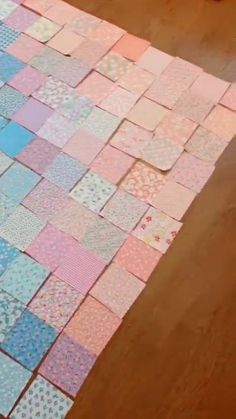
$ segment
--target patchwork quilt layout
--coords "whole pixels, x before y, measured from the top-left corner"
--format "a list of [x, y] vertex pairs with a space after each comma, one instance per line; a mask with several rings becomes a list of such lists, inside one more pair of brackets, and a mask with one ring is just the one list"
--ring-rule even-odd
[[75, 8], [60, 0], [0, 0], [0, 415], [14, 419], [53, 419], [66, 417], [79, 390], [100, 354], [120, 325], [126, 313], [144, 288], [151, 274], [181, 229], [184, 214], [213, 172], [215, 164], [236, 131], [236, 86], [206, 73], [197, 66], [152, 47], [148, 41], [140, 39], [109, 23]]

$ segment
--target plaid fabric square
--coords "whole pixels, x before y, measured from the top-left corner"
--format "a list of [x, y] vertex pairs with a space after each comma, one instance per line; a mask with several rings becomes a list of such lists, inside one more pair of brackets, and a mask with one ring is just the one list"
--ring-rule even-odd
[[11, 165], [13, 162], [13, 160], [6, 155], [4, 153], [0, 152], [0, 175], [4, 173]]
[[139, 59], [137, 62], [138, 66], [152, 73], [156, 76], [159, 76], [172, 61], [174, 57], [171, 56], [151, 46], [149, 46]]
[[13, 158], [13, 157], [17, 157], [19, 153], [23, 151], [26, 146], [33, 140], [34, 134], [23, 127], [17, 123], [11, 120], [0, 132], [0, 149], [9, 156]]
[[20, 71], [25, 67], [25, 64], [21, 61], [13, 56], [7, 53], [4, 53], [0, 55], [0, 78], [3, 82], [7, 82]]
[[73, 20], [66, 24], [66, 28], [76, 33], [81, 35], [85, 35], [97, 27], [101, 21], [100, 19], [90, 14], [78, 10], [78, 16], [76, 16]]
[[17, 157], [17, 160], [27, 166], [38, 174], [42, 174], [53, 161], [59, 153], [61, 151], [57, 147], [50, 143], [46, 140], [40, 138], [36, 138], [28, 144], [26, 146]]
[[25, 30], [25, 34], [26, 34], [35, 39], [41, 42], [46, 42], [50, 39], [60, 30], [60, 26], [44, 17], [39, 17], [36, 21]]
[[53, 111], [52, 109], [38, 101], [33, 98], [29, 98], [29, 99], [12, 117], [12, 119], [20, 124], [29, 130], [34, 131], [32, 132], [37, 132], [51, 115], [52, 115]]
[[116, 116], [109, 113], [95, 106], [92, 111], [81, 127], [90, 134], [105, 142], [110, 138], [119, 125], [122, 120]]
[[0, 3], [0, 20], [2, 20], [4, 19], [17, 8], [17, 4], [10, 0], [1, 0]]
[[40, 88], [46, 77], [46, 76], [37, 70], [29, 66], [26, 66], [25, 68], [18, 73], [10, 80], [8, 84], [22, 93], [26, 96], [29, 96], [38, 89]]
[[168, 112], [168, 110], [162, 106], [157, 104], [154, 102], [143, 97], [135, 104], [135, 105], [128, 114], [127, 117], [128, 120], [148, 130], [153, 131], [161, 121]]
[[209, 131], [203, 127], [198, 127], [194, 133], [185, 146], [185, 149], [190, 153], [203, 160], [209, 161], [215, 163], [220, 156], [223, 152], [227, 144], [226, 142], [222, 140], [215, 134]]
[[138, 98], [138, 95], [136, 95], [118, 86], [117, 86], [112, 93], [107, 96], [100, 104], [100, 107], [105, 110], [121, 118], [125, 116], [130, 110], [134, 105]]
[[47, 120], [43, 126], [36, 133], [41, 137], [47, 140], [51, 143], [58, 147], [63, 147], [66, 143], [75, 133], [79, 127], [77, 123], [73, 121], [69, 120], [58, 113], [54, 112]]
[[27, 63], [35, 56], [36, 56], [45, 48], [44, 45], [32, 38], [22, 33], [13, 44], [12, 44], [7, 48], [7, 52], [17, 58], [21, 60], [25, 63]]
[[8, 242], [1, 238], [0, 239], [0, 252], [1, 256], [0, 261], [0, 276], [7, 268], [18, 255], [20, 253], [19, 250], [10, 245]]
[[111, 48], [122, 36], [125, 32], [124, 30], [108, 22], [104, 21], [101, 21], [97, 27], [92, 30], [87, 34], [88, 38], [94, 41], [96, 41], [103, 45], [104, 45], [108, 48]]
[[136, 158], [140, 158], [143, 150], [149, 141], [152, 137], [152, 133], [130, 122], [125, 120], [120, 126], [110, 141], [110, 144], [115, 147]]
[[20, 316], [24, 310], [24, 306], [18, 301], [6, 292], [5, 291], [1, 289], [0, 292], [0, 313], [1, 317], [0, 332], [0, 341], [1, 343], [5, 340], [6, 336], [10, 331], [14, 325], [16, 321]]
[[178, 144], [172, 142], [168, 140], [163, 140], [155, 137], [149, 141], [142, 154], [143, 160], [157, 168], [163, 171], [170, 170], [179, 157], [183, 151], [183, 147]]
[[0, 223], [1, 225], [16, 208], [18, 204], [12, 200], [8, 197], [1, 193], [0, 194]]
[[155, 135], [157, 139], [165, 140], [167, 139], [171, 141], [180, 145], [184, 145], [191, 136], [195, 130], [197, 126], [196, 122], [191, 121], [183, 116], [178, 114], [172, 111], [166, 115], [158, 125], [155, 131]]
[[91, 100], [96, 104], [97, 104], [103, 100], [107, 96], [115, 89], [115, 84], [110, 80], [98, 73], [94, 71], [92, 71], [85, 80], [80, 83], [76, 89], [77, 92], [81, 95], [83, 95], [87, 97]]
[[0, 114], [6, 118], [10, 118], [26, 103], [27, 99], [28, 98], [21, 93], [9, 86], [5, 85], [0, 89]]
[[19, 36], [21, 34], [18, 31], [8, 26], [4, 23], [3, 22], [0, 26], [0, 49], [2, 50], [6, 50], [10, 45], [14, 43]]
[[85, 165], [89, 165], [94, 159], [102, 149], [104, 145], [102, 140], [98, 138], [94, 135], [90, 134], [83, 129], [79, 129], [75, 135], [67, 142], [63, 148], [63, 151], [75, 158]]
[[1, 277], [0, 281], [0, 285], [2, 289], [24, 304], [28, 304], [39, 288], [42, 285], [49, 273], [47, 270], [31, 258], [24, 254], [20, 254], [11, 264], [5, 271]]
[[210, 113], [202, 124], [205, 128], [211, 131], [224, 141], [228, 142], [232, 139], [236, 132], [236, 120], [235, 113], [229, 109], [222, 107], [224, 106], [217, 105]]
[[155, 79], [153, 74], [148, 72], [145, 70], [135, 65], [118, 81], [118, 84], [122, 87], [136, 95], [141, 96], [150, 86], [154, 80]]
[[19, 32], [23, 32], [38, 19], [38, 15], [31, 11], [21, 6], [20, 6], [14, 10], [4, 21], [5, 25], [6, 24], [15, 30]]
[[117, 81], [118, 80], [131, 68], [133, 64], [129, 61], [120, 55], [114, 52], [110, 52], [102, 58], [98, 63], [96, 66], [96, 70], [113, 81]]
[[175, 105], [173, 109], [178, 113], [193, 121], [197, 123], [201, 123], [211, 110], [215, 104], [213, 102], [202, 97], [194, 93], [189, 89], [183, 93]]
[[93, 41], [87, 38], [85, 38], [83, 42], [79, 45], [78, 49], [75, 50], [72, 55], [88, 66], [90, 67], [94, 67], [101, 58], [106, 54], [109, 49], [104, 45], [100, 44], [99, 42]]

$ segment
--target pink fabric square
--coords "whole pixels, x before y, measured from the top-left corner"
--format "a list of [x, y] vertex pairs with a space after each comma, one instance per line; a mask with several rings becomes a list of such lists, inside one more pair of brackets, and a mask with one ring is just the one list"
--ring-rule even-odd
[[29, 99], [20, 109], [17, 113], [13, 115], [12, 119], [33, 132], [37, 132], [42, 126], [48, 118], [52, 115], [53, 111], [52, 109], [38, 101], [33, 98], [29, 98]]
[[46, 75], [39, 71], [29, 66], [26, 66], [25, 68], [18, 73], [10, 80], [8, 84], [23, 93], [24, 95], [29, 96], [38, 89], [40, 88], [43, 83], [46, 79]]
[[129, 91], [140, 96], [148, 89], [153, 82], [155, 78], [155, 76], [151, 73], [137, 66], [133, 66], [118, 82], [119, 85]]
[[125, 175], [132, 165], [134, 161], [134, 159], [126, 154], [122, 152], [117, 149], [107, 145], [95, 159], [92, 164], [91, 169], [102, 177], [108, 180], [113, 183], [118, 183], [123, 176]]
[[133, 236], [129, 236], [127, 240], [117, 253], [115, 260], [118, 264], [139, 278], [146, 282], [149, 278], [157, 265], [162, 255], [161, 253], [151, 247], [147, 244]]
[[89, 32], [97, 27], [101, 21], [102, 20], [88, 13], [86, 13], [80, 10], [76, 18], [66, 25], [66, 29], [68, 29], [71, 31], [80, 35], [86, 36], [88, 32]]
[[21, 60], [26, 63], [28, 63], [35, 55], [39, 55], [41, 52], [45, 47], [44, 45], [32, 38], [22, 33], [15, 42], [10, 45], [6, 50], [9, 53], [13, 55]]
[[134, 105], [138, 98], [138, 95], [132, 93], [118, 86], [98, 105], [103, 109], [117, 116], [121, 117], [121, 118], [126, 116], [126, 115]]
[[76, 247], [77, 243], [72, 237], [59, 230], [55, 227], [51, 225], [47, 225], [44, 230], [40, 233], [27, 249], [27, 253], [44, 266], [52, 272], [56, 269], [66, 256], [73, 252]]
[[86, 295], [89, 290], [97, 279], [106, 266], [105, 262], [103, 261], [90, 251], [85, 249], [78, 243], [77, 243], [72, 252], [65, 255], [59, 266], [55, 271], [55, 275], [84, 295]]
[[159, 76], [171, 62], [173, 59], [173, 57], [153, 47], [149, 46], [149, 47], [142, 55], [137, 62], [138, 66], [156, 75], [157, 76]]
[[71, 55], [74, 50], [83, 42], [83, 37], [82, 37], [71, 31], [67, 29], [63, 29], [55, 35], [47, 44], [50, 47], [56, 50], [65, 55]]
[[89, 165], [94, 159], [102, 149], [104, 145], [102, 141], [91, 134], [82, 129], [80, 129], [67, 143], [63, 148], [63, 151], [77, 159], [82, 163]]
[[38, 19], [38, 15], [35, 13], [21, 6], [18, 6], [4, 21], [4, 23], [19, 32], [23, 32], [24, 31]]
[[191, 204], [194, 199], [196, 195], [193, 191], [173, 181], [168, 181], [163, 187], [158, 194], [153, 202], [153, 206], [154, 206], [168, 215], [178, 220], [181, 220], [183, 216]]
[[104, 45], [109, 48], [111, 48], [122, 36], [125, 32], [124, 30], [108, 22], [104, 21], [102, 21], [96, 28], [90, 31], [87, 35], [90, 40], [96, 41]]
[[70, 22], [78, 16], [80, 12], [78, 9], [63, 1], [57, 1], [49, 8], [44, 12], [44, 16], [54, 22], [60, 25], [64, 25]]
[[89, 295], [65, 328], [65, 333], [77, 342], [89, 350], [98, 355], [100, 354], [119, 326], [121, 322], [121, 320], [107, 308], [102, 304], [90, 296]]
[[148, 47], [150, 44], [150, 42], [143, 39], [137, 37], [131, 34], [126, 33], [115, 45], [112, 49], [117, 52], [123, 56], [133, 61], [137, 61], [139, 58], [144, 52]]
[[221, 106], [217, 105], [210, 113], [202, 124], [204, 127], [213, 132], [225, 141], [229, 142], [236, 133], [236, 113], [232, 111]]
[[171, 141], [180, 145], [184, 145], [193, 133], [197, 126], [196, 123], [173, 111], [172, 111], [166, 115], [157, 127], [155, 133], [157, 139], [161, 139], [163, 140], [168, 139]]
[[161, 170], [165, 171], [170, 170], [177, 160], [183, 151], [183, 147], [175, 143], [168, 140], [164, 140], [153, 137], [149, 142], [143, 151], [142, 155], [143, 159], [148, 163]]
[[76, 132], [79, 128], [79, 125], [75, 122], [64, 117], [56, 112], [54, 112], [46, 121], [44, 125], [37, 132], [39, 136], [47, 140], [53, 144], [61, 148], [65, 145], [68, 141]]
[[188, 153], [184, 152], [177, 162], [172, 171], [170, 175], [172, 179], [186, 187], [196, 192], [200, 192], [203, 187], [213, 172], [215, 167], [209, 162], [203, 161], [192, 155]]
[[221, 100], [220, 103], [232, 110], [235, 111], [236, 111], [236, 83], [233, 83], [229, 88]]
[[195, 81], [191, 87], [191, 92], [204, 98], [214, 103], [217, 103], [223, 95], [229, 86], [229, 83], [212, 75], [203, 72]]
[[79, 94], [83, 96], [85, 96], [89, 98], [96, 104], [100, 102], [114, 90], [116, 86], [114, 82], [113, 82], [107, 78], [100, 74], [95, 71], [91, 72], [88, 77], [80, 83], [76, 89]]
[[152, 137], [152, 133], [128, 121], [124, 121], [120, 126], [110, 141], [111, 145], [123, 151], [128, 154], [137, 158], [140, 158], [143, 150], [151, 138]]
[[52, 6], [56, 4], [59, 1], [57, 0], [24, 0], [24, 6], [28, 7], [30, 9], [34, 10], [40, 14], [42, 14]]
[[179, 99], [173, 108], [176, 112], [197, 123], [201, 123], [205, 117], [209, 114], [214, 105], [214, 103], [203, 97], [197, 94], [189, 89], [184, 92]]
[[193, 134], [185, 146], [185, 149], [190, 153], [203, 160], [210, 161], [213, 163], [215, 163], [222, 153], [227, 145], [227, 143], [219, 138], [216, 134], [200, 126]]
[[142, 97], [135, 105], [127, 115], [127, 119], [136, 124], [148, 130], [153, 131], [168, 112], [167, 109], [144, 97]]
[[41, 138], [37, 138], [30, 142], [17, 157], [17, 160], [30, 168], [37, 173], [42, 174], [52, 162], [60, 152], [60, 149], [59, 149], [47, 141]]
[[45, 221], [49, 221], [52, 216], [59, 210], [64, 207], [67, 201], [67, 196], [65, 192], [61, 189], [44, 178], [27, 196], [23, 201], [23, 205], [29, 209], [38, 216], [41, 220]]
[[123, 318], [126, 313], [133, 304], [145, 286], [143, 282], [136, 278], [135, 276], [128, 272], [122, 267], [114, 263], [112, 263], [95, 284], [90, 293], [91, 295], [111, 310], [115, 314], [120, 318]]
[[88, 65], [89, 66], [93, 67], [107, 52], [109, 48], [104, 45], [101, 45], [99, 42], [93, 41], [89, 39], [85, 39], [79, 46], [72, 54], [72, 56], [77, 58], [83, 63]]

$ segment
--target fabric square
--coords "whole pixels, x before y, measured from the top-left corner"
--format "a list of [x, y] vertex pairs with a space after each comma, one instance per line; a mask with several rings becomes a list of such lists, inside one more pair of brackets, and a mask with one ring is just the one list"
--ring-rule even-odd
[[33, 98], [29, 98], [29, 99], [12, 117], [12, 119], [20, 124], [26, 128], [34, 132], [37, 132], [52, 114], [53, 110]]
[[63, 208], [59, 209], [55, 215], [51, 218], [51, 223], [59, 229], [70, 235], [79, 241], [81, 241], [87, 231], [91, 226], [95, 224], [99, 216], [89, 210], [81, 204], [77, 202], [70, 198], [67, 203]]
[[126, 313], [133, 304], [143, 289], [145, 285], [138, 279], [130, 273], [123, 268], [113, 263], [108, 268], [102, 275], [96, 283], [90, 292], [90, 294], [105, 306], [109, 308], [112, 312], [122, 319]]
[[86, 295], [89, 290], [97, 279], [105, 267], [105, 262], [100, 259], [93, 253], [83, 247], [78, 243], [71, 254], [67, 253], [56, 270], [55, 275], [84, 295]]
[[52, 75], [56, 68], [58, 66], [62, 64], [65, 58], [64, 56], [55, 50], [46, 46], [43, 46], [43, 49], [37, 55], [33, 56], [29, 62], [30, 65], [40, 71], [46, 74], [47, 75]]
[[53, 77], [49, 76], [38, 90], [33, 93], [33, 97], [41, 102], [45, 103], [45, 104], [54, 109], [56, 109], [60, 107], [62, 103], [66, 103], [68, 99], [73, 93], [73, 89], [61, 81], [59, 80], [54, 79]]
[[27, 310], [26, 310], [17, 321], [5, 340], [2, 345], [3, 350], [5, 351], [24, 366], [30, 370], [34, 370], [38, 365], [43, 357], [57, 337], [57, 332], [50, 326], [45, 323], [36, 316]]
[[84, 40], [79, 46], [72, 54], [73, 57], [75, 57], [85, 64], [90, 67], [94, 67], [101, 58], [108, 52], [109, 48], [108, 48], [104, 45], [103, 45], [98, 42], [85, 38]]
[[9, 121], [5, 118], [1, 116], [0, 117], [0, 131], [8, 122]]
[[114, 90], [116, 85], [110, 80], [98, 73], [94, 71], [90, 73], [86, 79], [80, 83], [76, 89], [79, 94], [87, 97], [91, 100], [96, 104], [100, 102]]
[[236, 111], [236, 83], [232, 83], [221, 100], [220, 103], [230, 109], [234, 111]]
[[148, 89], [153, 82], [155, 78], [153, 74], [135, 65], [118, 81], [118, 84], [122, 87], [131, 92], [140, 96]]
[[121, 121], [117, 116], [109, 114], [109, 113], [95, 106], [94, 108], [89, 116], [82, 125], [81, 127], [90, 134], [105, 142], [111, 137], [113, 133], [117, 128]]
[[[25, 64], [21, 61], [13, 56], [7, 53], [4, 53], [0, 55], [0, 78], [2, 82], [7, 82], [20, 71], [24, 68]], [[2, 88], [0, 91], [1, 92]]]
[[44, 46], [44, 45], [32, 38], [22, 33], [16, 40], [15, 42], [10, 45], [7, 49], [7, 52], [17, 58], [21, 60], [25, 63], [28, 63], [33, 57], [37, 55], [43, 50]]
[[9, 243], [0, 237], [0, 256], [1, 254], [0, 261], [0, 276], [7, 268], [18, 255], [19, 254], [19, 250], [10, 245]]
[[71, 55], [73, 51], [77, 48], [83, 40], [83, 37], [82, 37], [71, 31], [67, 29], [63, 29], [55, 35], [48, 43], [48, 46], [55, 49], [56, 50], [65, 55]]
[[102, 21], [96, 28], [92, 30], [87, 34], [88, 38], [94, 41], [96, 41], [104, 45], [108, 48], [111, 48], [122, 36], [125, 32], [124, 30], [108, 22], [104, 21]]
[[86, 13], [82, 11], [78, 11], [78, 16], [66, 25], [66, 28], [72, 31], [81, 35], [85, 35], [97, 27], [101, 21], [100, 19], [90, 14]]
[[103, 109], [119, 117], [125, 117], [125, 116], [130, 110], [134, 105], [138, 98], [138, 95], [136, 95], [118, 86], [117, 86], [114, 91], [110, 94], [101, 102], [99, 106]]
[[68, 4], [63, 1], [59, 2], [55, 2], [51, 7], [46, 10], [44, 14], [47, 18], [60, 25], [64, 25], [68, 23], [74, 19], [80, 12], [78, 9]]
[[118, 190], [105, 206], [101, 214], [112, 223], [124, 230], [130, 232], [137, 224], [146, 211], [147, 211], [148, 207], [145, 203], [139, 200], [135, 197], [131, 195], [124, 191]]
[[85, 63], [82, 62], [75, 57], [69, 57], [63, 56], [62, 55], [63, 59], [59, 64], [59, 65], [54, 68], [52, 72], [52, 75], [56, 78], [63, 81], [69, 85], [73, 87], [75, 87], [88, 75], [91, 70], [91, 67]]
[[7, 219], [0, 227], [0, 235], [11, 244], [23, 251], [26, 249], [44, 227], [44, 223], [39, 220], [36, 216], [27, 209], [20, 205]]
[[59, 230], [51, 225], [49, 223], [31, 243], [27, 249], [27, 253], [42, 265], [52, 272], [57, 268], [67, 253], [73, 252], [76, 242], [73, 238]]
[[52, 144], [45, 140], [40, 138], [36, 138], [27, 145], [23, 150], [17, 157], [17, 160], [27, 166], [35, 172], [41, 175], [53, 161], [56, 157], [59, 154], [60, 150]]
[[24, 254], [20, 254], [11, 264], [4, 272], [0, 279], [0, 285], [2, 289], [24, 304], [28, 304], [39, 288], [42, 285], [49, 273], [47, 270], [31, 258]]
[[133, 61], [137, 61], [144, 52], [148, 47], [150, 44], [150, 42], [143, 39], [137, 37], [131, 34], [125, 33], [122, 38], [120, 38], [113, 48], [113, 52], [114, 51], [127, 58]]
[[20, 203], [25, 196], [29, 193], [40, 180], [40, 177], [35, 173], [30, 170], [19, 163], [15, 162], [0, 178], [0, 192], [1, 192], [10, 198], [14, 201]]
[[75, 158], [85, 165], [89, 165], [94, 159], [102, 149], [104, 145], [102, 140], [80, 128], [75, 135], [66, 143], [62, 150], [68, 154]]
[[203, 127], [198, 127], [189, 140], [185, 146], [185, 149], [190, 153], [203, 160], [209, 161], [215, 163], [220, 156], [223, 152], [226, 146], [226, 142], [222, 140], [215, 134], [209, 131]]
[[142, 97], [135, 105], [127, 115], [127, 119], [136, 124], [148, 130], [153, 131], [159, 123], [168, 112], [167, 109], [146, 98]]
[[62, 281], [55, 276], [50, 276], [50, 277], [43, 286], [38, 292], [31, 302], [28, 308], [32, 312], [38, 317], [43, 320], [48, 324], [55, 328], [56, 330], [61, 331], [64, 327], [70, 318], [83, 300], [83, 296], [78, 292], [63, 281]]
[[66, 143], [75, 133], [79, 127], [77, 123], [68, 119], [63, 116], [58, 114], [59, 113], [54, 112], [47, 120], [43, 126], [36, 133], [41, 137], [47, 140], [51, 143], [58, 147], [62, 148]]
[[18, 403], [11, 415], [11, 419], [19, 419], [24, 417], [24, 415], [30, 417], [31, 416], [36, 418], [41, 416], [49, 419], [56, 418], [61, 418], [65, 417], [69, 410], [72, 406], [73, 402], [55, 387], [44, 379], [38, 376], [37, 376], [33, 382]]
[[171, 109], [172, 109], [184, 91], [190, 87], [191, 85], [201, 73], [201, 68], [195, 65], [181, 59], [177, 57], [173, 59], [169, 65], [151, 86], [145, 94], [145, 96], [154, 101]]
[[10, 0], [1, 0], [0, 20], [2, 20], [4, 19], [17, 8], [17, 4]]
[[149, 141], [143, 152], [143, 160], [144, 160], [159, 169], [165, 171], [171, 169], [174, 164], [177, 160], [183, 151], [183, 147], [178, 144], [172, 142], [168, 140], [163, 140], [155, 137]]
[[29, 66], [27, 66], [14, 77], [12, 78], [8, 84], [22, 93], [26, 96], [30, 96], [36, 90], [40, 88], [46, 77], [46, 76], [37, 70]]
[[10, 118], [26, 103], [27, 99], [28, 98], [21, 93], [9, 86], [5, 85], [0, 89], [0, 113], [3, 117]]
[[14, 325], [15, 323], [22, 313], [24, 309], [24, 306], [18, 301], [6, 292], [4, 290], [0, 290], [0, 313], [1, 317], [0, 330], [0, 342], [2, 343]]
[[121, 184], [121, 188], [133, 195], [137, 197], [137, 198], [150, 204], [154, 202], [156, 197], [158, 193], [162, 188], [165, 184], [167, 180], [167, 176], [159, 171], [150, 167], [143, 163], [144, 162], [138, 161], [132, 168]]
[[66, 100], [62, 102], [60, 106], [58, 107], [57, 111], [64, 116], [75, 121], [79, 124], [80, 124], [88, 117], [92, 110], [94, 105], [92, 101], [87, 97], [85, 96], [80, 96], [74, 89], [70, 96], [68, 96]]
[[8, 26], [3, 23], [0, 26], [0, 49], [2, 50], [6, 50], [10, 45], [14, 43], [19, 36], [20, 34], [21, 33], [17, 31]]
[[21, 6], [20, 6], [14, 10], [4, 21], [5, 25], [6, 24], [15, 30], [19, 32], [23, 32], [30, 26], [38, 19], [38, 15], [31, 11]]
[[70, 194], [73, 198], [84, 205], [91, 210], [95, 212], [100, 212], [100, 211], [109, 199], [112, 196], [116, 189], [115, 185], [114, 185], [97, 175], [97, 174], [90, 171], [78, 183], [75, 187]]
[[95, 159], [92, 164], [91, 169], [96, 173], [102, 177], [113, 183], [117, 184], [121, 179], [125, 175], [132, 165], [134, 161], [134, 159], [126, 154], [122, 152], [117, 149], [107, 145]]
[[0, 401], [1, 399], [0, 414], [1, 414], [7, 417], [14, 405], [27, 383], [30, 379], [31, 373], [13, 360], [6, 355], [0, 352]]
[[60, 26], [44, 17], [39, 17], [33, 24], [29, 26], [25, 32], [26, 35], [28, 35], [33, 38], [40, 42], [46, 42], [50, 39], [60, 30]]
[[129, 61], [120, 55], [114, 52], [108, 52], [98, 63], [96, 66], [96, 70], [100, 73], [112, 80], [115, 81], [119, 80], [132, 66], [133, 64]]
[[44, 177], [45, 177], [53, 183], [61, 188], [66, 191], [69, 191], [82, 177], [87, 171], [87, 167], [85, 166], [77, 160], [63, 153], [60, 153], [51, 164], [44, 173]]
[[0, 132], [0, 150], [2, 151], [12, 158], [18, 156], [19, 153], [22, 152], [25, 147], [33, 140], [34, 134], [23, 127], [17, 123], [12, 121], [6, 125]]
[[63, 333], [59, 338], [47, 356], [40, 368], [40, 374], [41, 374], [60, 388], [69, 394], [75, 397], [90, 371], [96, 360], [96, 355], [92, 353], [78, 343], [73, 340]]
[[166, 115], [158, 125], [156, 129], [155, 134], [156, 138], [163, 140], [167, 139], [171, 141], [180, 145], [184, 145], [196, 129], [197, 125], [196, 123], [173, 111], [172, 111]]
[[171, 178], [177, 182], [190, 189], [196, 192], [200, 192], [203, 187], [213, 172], [215, 167], [209, 162], [201, 160], [194, 156], [190, 154], [185, 152], [181, 156], [172, 170], [171, 174]]
[[126, 233], [125, 233], [105, 219], [99, 217], [96, 222], [88, 228], [81, 242], [83, 246], [93, 252], [101, 258], [107, 263], [109, 263], [124, 242], [126, 238]]
[[130, 122], [125, 120], [120, 126], [110, 141], [110, 144], [115, 147], [136, 158], [140, 158], [143, 150], [149, 141], [152, 137], [152, 133]]
[[13, 160], [8, 157], [8, 156], [3, 153], [0, 152], [0, 175], [4, 173], [6, 169], [7, 170], [10, 167], [13, 162]]
[[132, 236], [129, 236], [126, 241], [123, 245], [119, 250], [114, 260], [116, 262], [125, 269], [129, 272], [146, 282], [149, 278], [156, 267], [162, 255], [161, 253], [154, 249], [144, 242]]
[[58, 2], [58, 0], [24, 0], [24, 6], [25, 6], [30, 9], [34, 10], [40, 14], [44, 14], [47, 10]]
[[1, 225], [16, 208], [18, 204], [12, 200], [8, 197], [1, 193], [0, 194], [0, 223]]
[[65, 329], [66, 334], [88, 350], [97, 355], [100, 354], [118, 328], [121, 322], [121, 320], [107, 308], [102, 304], [93, 298], [88, 296], [68, 324]]
[[165, 253], [173, 241], [181, 227], [182, 223], [173, 219], [167, 215], [156, 209], [151, 207], [145, 215], [132, 234], [136, 237], [160, 252]]
[[152, 73], [156, 76], [159, 76], [172, 61], [173, 57], [151, 46], [149, 46], [139, 59], [137, 63], [139, 67], [140, 67]]
[[50, 220], [55, 213], [66, 204], [67, 196], [65, 192], [52, 183], [47, 180], [48, 179], [43, 179], [27, 196], [23, 201], [23, 205], [29, 209], [38, 216], [38, 218], [46, 222]]
[[229, 86], [229, 83], [204, 72], [202, 72], [192, 85], [190, 89], [192, 93], [198, 96], [200, 96], [208, 101], [215, 103], [217, 103], [223, 95]]
[[218, 137], [227, 142], [229, 142], [236, 133], [236, 116], [235, 112], [234, 112], [229, 109], [227, 109], [222, 106], [216, 106], [210, 113], [205, 120], [202, 125], [209, 130], [218, 135]]
[[173, 109], [178, 113], [195, 122], [198, 123], [202, 122], [204, 118], [208, 115], [212, 108], [214, 104], [210, 101], [194, 93], [189, 89], [183, 93], [175, 105]]

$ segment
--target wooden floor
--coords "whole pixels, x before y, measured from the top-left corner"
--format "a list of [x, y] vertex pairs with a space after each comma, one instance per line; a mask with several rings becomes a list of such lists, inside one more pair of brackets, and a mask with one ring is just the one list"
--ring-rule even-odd
[[[128, 314], [123, 324], [98, 361], [95, 368], [84, 385], [68, 418], [77, 419], [236, 419], [236, 183], [236, 137], [218, 163], [215, 173], [186, 216], [186, 222], [172, 247], [164, 257], [142, 295]], [[179, 56], [204, 67], [207, 71], [232, 81], [236, 79], [236, 0], [211, 1], [192, 0], [71, 0], [70, 3], [118, 25], [135, 34], [150, 39], [152, 44], [169, 53]]]

